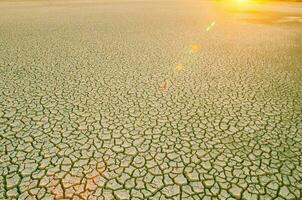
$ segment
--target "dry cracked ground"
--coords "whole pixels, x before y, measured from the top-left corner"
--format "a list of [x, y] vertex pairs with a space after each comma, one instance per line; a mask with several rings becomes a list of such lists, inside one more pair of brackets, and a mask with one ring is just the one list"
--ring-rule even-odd
[[248, 8], [227, 6], [220, 2], [195, 0], [183, 1], [146, 1], [103, 1], [0, 1], [0, 199], [101, 199], [105, 200], [118, 199], [248, 199], [302, 199], [302, 11], [302, 3], [267, 3]]

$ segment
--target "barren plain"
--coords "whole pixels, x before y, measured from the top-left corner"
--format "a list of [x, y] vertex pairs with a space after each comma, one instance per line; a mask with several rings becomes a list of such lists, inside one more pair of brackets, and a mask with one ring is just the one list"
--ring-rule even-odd
[[101, 199], [105, 200], [118, 199], [182, 199], [186, 200], [195, 199], [302, 199], [302, 194], [302, 3], [268, 2], [247, 7], [243, 5], [229, 6], [222, 2], [193, 0], [89, 1], [0, 1], [0, 199]]

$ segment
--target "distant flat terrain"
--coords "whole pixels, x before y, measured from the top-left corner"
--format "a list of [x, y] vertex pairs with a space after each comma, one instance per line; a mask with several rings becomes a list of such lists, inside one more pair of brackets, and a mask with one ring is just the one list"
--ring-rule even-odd
[[302, 8], [302, 4], [297, 2], [235, 3], [193, 0], [178, 0], [52, 1], [0, 1], [0, 199], [61, 199], [100, 199], [105, 200], [144, 199], [184, 199], [248, 199], [302, 199]]

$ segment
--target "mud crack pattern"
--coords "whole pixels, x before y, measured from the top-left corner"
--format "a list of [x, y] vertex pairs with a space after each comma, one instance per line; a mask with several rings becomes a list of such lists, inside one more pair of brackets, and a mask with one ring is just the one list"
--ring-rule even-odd
[[[105, 200], [118, 199], [186, 199], [301, 199], [302, 179], [302, 118], [301, 27], [290, 24], [250, 24], [245, 21], [233, 20], [213, 9], [212, 2], [201, 1], [115, 2], [63, 2], [31, 2], [0, 3], [0, 199], [101, 199]], [[204, 29], [215, 19], [216, 25], [208, 33]], [[192, 44], [198, 44], [198, 52], [189, 53]]]

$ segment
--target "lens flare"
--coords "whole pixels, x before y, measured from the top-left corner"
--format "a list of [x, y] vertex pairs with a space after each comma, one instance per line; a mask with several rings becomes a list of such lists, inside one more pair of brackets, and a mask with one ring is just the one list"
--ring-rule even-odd
[[191, 47], [191, 53], [195, 53], [198, 52], [199, 48], [200, 47], [196, 44], [192, 44]]
[[211, 30], [215, 25], [215, 24], [214, 20], [206, 29], [207, 32]]
[[176, 70], [179, 71], [183, 69], [183, 65], [181, 64], [177, 64], [176, 66]]

